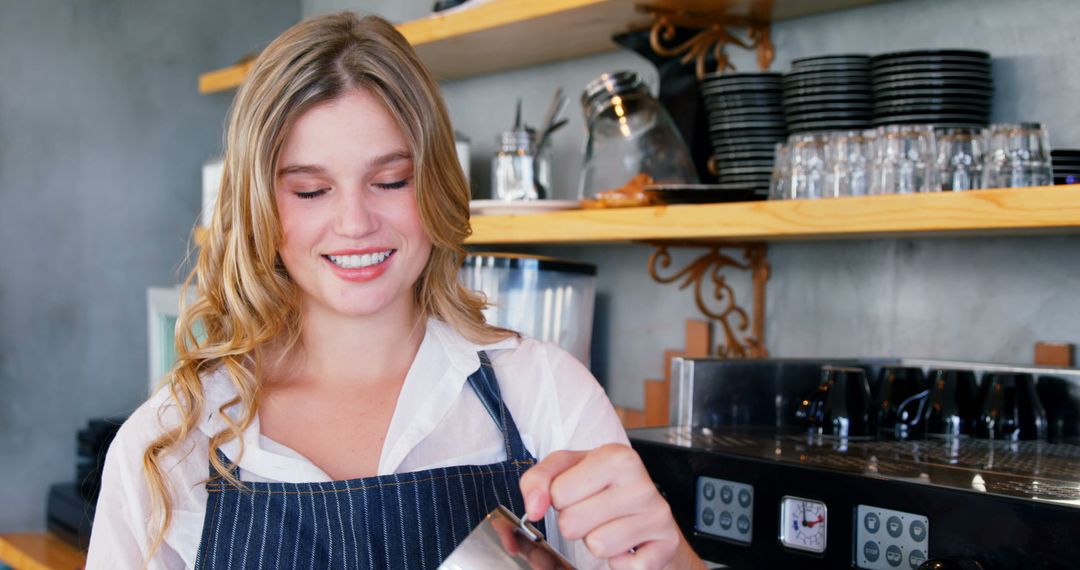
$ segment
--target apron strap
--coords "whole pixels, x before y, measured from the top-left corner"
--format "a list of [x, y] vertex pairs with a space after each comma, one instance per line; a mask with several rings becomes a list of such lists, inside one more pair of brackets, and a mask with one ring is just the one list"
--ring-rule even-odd
[[[231, 461], [218, 447], [215, 452], [219, 460], [226, 465], [231, 465], [230, 471], [238, 481], [240, 477], [240, 470], [238, 465], [231, 462]], [[218, 478], [219, 476], [211, 463], [209, 466], [209, 472], [211, 479]]]
[[488, 356], [485, 351], [479, 351], [480, 368], [468, 377], [469, 383], [503, 435], [505, 444], [508, 461], [532, 462], [534, 458], [526, 450], [515, 422], [502, 398], [497, 379]]

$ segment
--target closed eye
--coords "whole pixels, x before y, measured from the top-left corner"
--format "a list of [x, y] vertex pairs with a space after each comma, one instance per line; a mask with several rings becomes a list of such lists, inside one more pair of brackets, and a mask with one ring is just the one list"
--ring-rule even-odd
[[394, 182], [386, 183], [379, 183], [373, 184], [378, 188], [387, 190], [400, 189], [406, 187], [411, 180], [407, 178], [402, 180]]
[[328, 188], [316, 189], [318, 190], [300, 192], [302, 191], [295, 192], [296, 196], [302, 199], [312, 199], [322, 195], [326, 193], [329, 189]]

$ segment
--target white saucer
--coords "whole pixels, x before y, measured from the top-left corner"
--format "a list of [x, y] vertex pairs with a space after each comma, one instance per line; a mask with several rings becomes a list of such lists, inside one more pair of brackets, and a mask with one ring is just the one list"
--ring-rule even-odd
[[554, 211], [580, 208], [579, 202], [575, 200], [543, 200], [521, 201], [485, 200], [470, 200], [470, 212], [474, 215], [490, 215], [531, 214]]

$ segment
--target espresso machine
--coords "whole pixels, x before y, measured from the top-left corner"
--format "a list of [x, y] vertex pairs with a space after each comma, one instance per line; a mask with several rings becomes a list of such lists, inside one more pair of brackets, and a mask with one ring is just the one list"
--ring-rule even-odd
[[[676, 359], [672, 368], [671, 427], [630, 430], [630, 439], [697, 553], [710, 562], [732, 568], [972, 569], [976, 570], [1080, 568], [1080, 370], [917, 359], [748, 360]], [[910, 393], [898, 394], [904, 379], [911, 380]]]

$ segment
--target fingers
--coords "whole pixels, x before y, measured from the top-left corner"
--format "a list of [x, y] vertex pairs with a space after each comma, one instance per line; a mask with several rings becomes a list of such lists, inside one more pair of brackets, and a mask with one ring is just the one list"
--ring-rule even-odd
[[593, 555], [601, 559], [608, 559], [620, 556], [635, 548], [639, 550], [644, 546], [656, 543], [668, 547], [659, 549], [660, 553], [669, 556], [664, 560], [671, 560], [678, 545], [678, 535], [673, 526], [666, 524], [670, 514], [669, 509], [653, 509], [648, 512], [615, 519], [589, 532], [584, 539], [585, 544]]
[[662, 508], [654, 486], [647, 481], [616, 488], [608, 488], [577, 503], [572, 504], [559, 512], [558, 523], [560, 534], [568, 540], [578, 540], [583, 538], [588, 532], [616, 519], [647, 511], [651, 508]]
[[613, 485], [623, 485], [635, 481], [649, 479], [638, 456], [632, 449], [624, 445], [611, 444], [600, 447], [589, 453], [576, 464], [556, 477], [551, 485], [550, 492], [554, 508], [561, 511], [594, 495]]
[[583, 460], [588, 452], [578, 451], [558, 451], [550, 454], [523, 474], [520, 481], [520, 488], [525, 501], [527, 520], [538, 521], [552, 504], [551, 489], [553, 481], [564, 472]]

